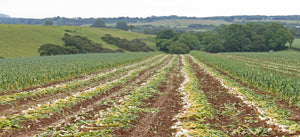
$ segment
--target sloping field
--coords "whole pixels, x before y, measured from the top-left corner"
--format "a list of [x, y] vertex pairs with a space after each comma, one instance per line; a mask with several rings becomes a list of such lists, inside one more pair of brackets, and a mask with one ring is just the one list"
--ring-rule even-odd
[[[263, 63], [259, 68], [253, 68], [253, 74], [257, 73], [256, 77], [260, 79], [260, 68], [268, 72], [273, 68], [265, 69], [263, 60], [250, 60], [233, 55], [211, 54], [193, 51], [190, 55], [172, 55], [160, 54], [144, 56], [143, 59], [130, 61], [119, 65], [108, 67], [80, 77], [36, 87], [32, 85], [31, 90], [22, 89], [18, 90], [8, 90], [1, 92], [0, 113], [0, 136], [119, 136], [123, 137], [142, 136], [150, 137], [157, 136], [231, 136], [235, 137], [246, 136], [300, 136], [300, 125], [299, 96], [290, 88], [283, 93], [277, 90], [276, 83], [270, 82], [270, 89], [264, 88], [263, 84], [254, 84], [245, 77], [241, 78], [238, 74], [247, 70], [236, 63], [246, 64]], [[225, 60], [234, 61], [240, 69], [229, 68], [222, 63], [228, 64]], [[279, 71], [286, 71], [274, 62], [271, 67], [279, 67]], [[298, 89], [297, 81], [288, 85]], [[290, 63], [288, 69], [297, 68]], [[268, 83], [266, 80], [261, 83]], [[290, 75], [284, 73], [281, 75]], [[232, 69], [237, 72], [230, 71]]]
[[51, 26], [29, 25], [12, 25], [0, 24], [0, 57], [10, 58], [11, 57], [30, 57], [39, 56], [38, 49], [41, 45], [49, 43], [63, 45], [63, 41], [61, 39], [64, 35], [64, 33], [69, 33], [73, 35], [78, 35], [87, 37], [94, 42], [103, 44], [105, 48], [115, 49], [119, 49], [116, 46], [105, 43], [101, 38], [105, 34], [110, 34], [117, 37], [124, 38], [129, 40], [136, 39], [144, 39], [147, 44], [149, 43], [149, 46], [153, 46], [153, 43], [147, 40], [148, 37], [154, 37], [154, 36], [137, 33], [118, 30], [113, 29], [99, 28], [82, 27], [68, 26]]

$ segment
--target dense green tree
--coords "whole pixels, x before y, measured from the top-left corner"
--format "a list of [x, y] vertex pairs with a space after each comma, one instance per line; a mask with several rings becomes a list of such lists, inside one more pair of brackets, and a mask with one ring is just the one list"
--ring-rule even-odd
[[127, 22], [123, 21], [118, 21], [116, 25], [117, 30], [118, 29], [127, 31], [128, 29], [128, 27]]
[[170, 39], [157, 39], [156, 42], [156, 46], [162, 51], [169, 52], [169, 46], [175, 43]]
[[168, 47], [169, 51], [169, 53], [174, 54], [188, 54], [190, 52], [190, 48], [183, 43], [177, 42], [173, 44], [172, 44]]
[[53, 25], [54, 24], [52, 20], [46, 20], [44, 23], [44, 25], [48, 25], [46, 26]]
[[38, 50], [38, 51], [40, 54], [40, 56], [55, 55], [65, 54], [65, 50], [64, 47], [60, 46], [61, 45], [51, 44], [43, 44]]
[[105, 28], [106, 26], [104, 21], [100, 19], [96, 19], [98, 20], [95, 20], [93, 24], [92, 23], [91, 27], [96, 27]]
[[214, 41], [210, 42], [206, 50], [206, 51], [214, 53], [216, 53], [224, 51], [224, 47], [222, 45], [219, 41]]
[[65, 52], [65, 54], [78, 54], [79, 52], [79, 50], [75, 47], [71, 47], [73, 46], [69, 47], [66, 47], [64, 48]]
[[169, 29], [164, 29], [166, 30], [163, 30], [159, 32], [158, 33], [156, 37], [156, 39], [170, 39], [176, 36], [176, 34], [173, 30]]
[[200, 44], [199, 40], [198, 40], [196, 35], [189, 33], [184, 33], [180, 35], [178, 40], [177, 41], [177, 42], [182, 43], [187, 46], [192, 50], [199, 50], [200, 48]]
[[133, 25], [129, 25], [128, 28], [130, 31], [134, 30], [135, 28], [135, 26]]
[[103, 41], [108, 42], [106, 43], [114, 45], [122, 49], [134, 52], [143, 51], [143, 52], [154, 51], [154, 50], [147, 46], [145, 43], [138, 39], [133, 39], [135, 40], [130, 41], [126, 39], [121, 39], [117, 37], [113, 37], [113, 36], [109, 34], [105, 34], [105, 36], [101, 37]]
[[256, 35], [252, 37], [253, 43], [252, 41], [251, 51], [261, 52], [262, 51], [266, 51], [270, 49], [267, 47], [265, 39], [263, 35]]

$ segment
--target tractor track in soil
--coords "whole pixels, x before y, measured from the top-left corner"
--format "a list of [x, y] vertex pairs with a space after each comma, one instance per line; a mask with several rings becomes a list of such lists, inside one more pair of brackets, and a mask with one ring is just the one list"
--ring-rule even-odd
[[[199, 88], [203, 91], [206, 96], [208, 101], [211, 105], [216, 111], [217, 113], [214, 114], [214, 118], [212, 119], [207, 119], [202, 123], [206, 123], [214, 125], [212, 128], [223, 131], [225, 133], [232, 133], [234, 129], [235, 128], [230, 128], [230, 125], [236, 125], [238, 122], [240, 125], [244, 125], [248, 124], [248, 127], [253, 128], [259, 127], [270, 128], [274, 129], [276, 130], [272, 130], [269, 136], [280, 135], [278, 136], [286, 135], [290, 135], [290, 134], [278, 131], [275, 126], [271, 127], [265, 123], [267, 122], [259, 120], [259, 113], [254, 109], [250, 107], [246, 104], [244, 104], [242, 100], [229, 93], [227, 89], [221, 85], [221, 83], [202, 68], [197, 64], [190, 58], [189, 57], [189, 62], [190, 62], [195, 73], [200, 83], [200, 87]], [[220, 113], [225, 111], [225, 104], [237, 104], [239, 105], [235, 105], [236, 111], [237, 112], [241, 113], [233, 117], [226, 115], [222, 115], [222, 113]], [[246, 122], [246, 118], [248, 117], [252, 117], [254, 121], [255, 120], [258, 122]], [[229, 135], [231, 136], [235, 136], [237, 137], [242, 135], [234, 134], [236, 135]], [[246, 127], [241, 127], [246, 129], [247, 131]]]
[[[6, 115], [13, 115], [19, 113], [23, 110], [27, 108], [31, 107], [37, 104], [42, 104], [46, 102], [48, 102], [52, 100], [65, 98], [66, 97], [72, 94], [77, 94], [75, 93], [81, 92], [88, 89], [92, 87], [96, 87], [97, 86], [105, 83], [109, 81], [113, 81], [113, 80], [118, 78], [119, 76], [119, 74], [112, 74], [112, 76], [108, 78], [104, 78], [100, 80], [102, 81], [96, 81], [84, 86], [85, 87], [81, 87], [74, 89], [70, 89], [67, 91], [57, 91], [57, 94], [51, 95], [45, 95], [37, 96], [25, 99], [18, 99], [13, 102], [13, 104], [7, 105], [0, 105], [0, 116], [5, 114]], [[123, 72], [120, 73], [123, 74], [131, 70], [126, 70]], [[169, 57], [165, 59], [168, 60], [172, 57]], [[141, 66], [140, 67], [147, 65], [148, 63]]]
[[151, 74], [152, 73], [148, 74], [151, 70], [154, 70], [164, 66], [165, 65], [167, 61], [162, 63], [142, 71], [138, 75], [125, 83], [114, 87], [108, 91], [106, 92], [93, 97], [92, 99], [85, 100], [79, 103], [78, 103], [70, 108], [64, 110], [63, 112], [67, 112], [65, 113], [59, 114], [55, 114], [48, 118], [38, 119], [37, 121], [39, 122], [33, 121], [24, 121], [20, 123], [20, 125], [25, 128], [19, 129], [17, 129], [13, 130], [6, 134], [8, 136], [29, 136], [38, 133], [38, 130], [43, 129], [56, 122], [60, 120], [64, 117], [73, 113], [79, 112], [83, 107], [87, 107], [94, 104], [96, 102], [100, 100], [107, 99], [111, 95], [116, 92], [129, 85], [133, 82], [142, 80], [145, 78], [149, 78]]
[[296, 106], [291, 106], [287, 100], [284, 100], [277, 97], [277, 96], [279, 96], [274, 93], [270, 93], [266, 91], [261, 90], [255, 87], [249, 85], [240, 80], [239, 79], [232, 76], [216, 67], [202, 60], [200, 61], [204, 63], [204, 64], [214, 69], [220, 73], [220, 74], [228, 77], [233, 80], [239, 84], [243, 87], [246, 87], [251, 89], [255, 94], [263, 96], [271, 96], [275, 98], [277, 98], [276, 99], [275, 103], [278, 108], [286, 110], [291, 113], [292, 116], [291, 117], [289, 120], [296, 121], [300, 121], [300, 108]]
[[156, 113], [140, 113], [138, 119], [133, 123], [133, 127], [126, 129], [122, 128], [113, 132], [114, 135], [122, 137], [150, 137], [159, 136], [163, 137], [172, 136], [172, 132], [174, 132], [174, 129], [171, 129], [172, 125], [176, 122], [171, 119], [180, 111], [182, 107], [181, 100], [181, 96], [178, 91], [179, 88], [184, 78], [181, 74], [180, 70], [183, 66], [180, 58], [178, 65], [171, 70], [167, 77], [167, 82], [162, 82], [158, 89], [162, 94], [158, 95], [158, 94], [142, 102], [146, 104], [145, 108], [155, 108], [160, 110]]

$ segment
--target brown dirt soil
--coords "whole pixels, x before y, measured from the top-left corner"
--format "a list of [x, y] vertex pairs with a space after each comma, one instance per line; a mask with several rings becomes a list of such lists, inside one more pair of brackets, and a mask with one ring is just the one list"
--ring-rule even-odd
[[[201, 85], [199, 88], [203, 90], [206, 96], [208, 101], [211, 105], [216, 111], [213, 119], [206, 119], [203, 123], [213, 124], [212, 128], [223, 131], [231, 136], [238, 137], [248, 135], [246, 134], [238, 134], [231, 135], [230, 134], [236, 129], [240, 127], [246, 131], [249, 128], [262, 127], [266, 128], [270, 128], [265, 122], [266, 121], [261, 121], [258, 117], [258, 112], [254, 109], [250, 107], [243, 103], [240, 99], [229, 93], [227, 89], [221, 86], [220, 82], [206, 72], [199, 65], [195, 64], [191, 58], [189, 61], [192, 65], [192, 67], [196, 74], [198, 78]], [[276, 130], [269, 133], [265, 135], [272, 136], [277, 135], [275, 136], [290, 135]], [[234, 106], [235, 110], [231, 110], [237, 115], [232, 115], [228, 113], [227, 114], [228, 110], [225, 104], [229, 105]], [[256, 122], [245, 122], [250, 116], [252, 120], [258, 121]], [[251, 137], [256, 135], [249, 134]], [[276, 127], [271, 127], [271, 128], [276, 129]], [[249, 125], [246, 127], [242, 125]]]
[[291, 106], [287, 100], [280, 99], [274, 92], [273, 94], [259, 89], [255, 87], [249, 85], [245, 83], [237, 78], [234, 77], [230, 75], [210, 64], [202, 60], [202, 62], [209, 66], [210, 67], [216, 70], [221, 74], [226, 76], [240, 84], [241, 86], [250, 88], [256, 94], [264, 96], [268, 95], [273, 97], [276, 98], [276, 102], [275, 102], [277, 107], [288, 111], [290, 112], [292, 116], [291, 116], [290, 120], [295, 121], [300, 121], [300, 108], [296, 106]]
[[[138, 76], [137, 76], [125, 83], [120, 85], [118, 85], [109, 90], [102, 94], [95, 96], [91, 99], [88, 99], [81, 102], [69, 108], [66, 108], [62, 111], [65, 113], [59, 114], [55, 114], [51, 116], [48, 118], [38, 119], [39, 122], [31, 121], [24, 121], [20, 123], [20, 125], [25, 128], [19, 129], [15, 129], [5, 134], [8, 136], [30, 136], [38, 133], [39, 131], [40, 130], [45, 128], [69, 115], [80, 111], [83, 107], [87, 107], [91, 105], [94, 105], [94, 103], [105, 98], [125, 87], [129, 85], [133, 82], [135, 81], [137, 82], [141, 79], [147, 78], [151, 76], [148, 75], [153, 75], [152, 73], [148, 73], [149, 71], [157, 69], [165, 65], [167, 61], [165, 62], [160, 64], [152, 67], [139, 73]], [[105, 108], [105, 106], [96, 106], [100, 108], [98, 109]]]
[[153, 136], [166, 137], [171, 136], [174, 131], [171, 127], [176, 121], [173, 121], [172, 118], [179, 112], [183, 105], [180, 102], [180, 98], [181, 96], [178, 91], [177, 91], [184, 78], [180, 74], [180, 69], [182, 65], [181, 61], [178, 66], [173, 69], [168, 76], [168, 82], [164, 82], [157, 88], [164, 94], [155, 96], [149, 99], [144, 101], [144, 103], [149, 105], [143, 106], [150, 108], [156, 108], [160, 110], [156, 113], [143, 113], [139, 114], [139, 119], [134, 122], [132, 128], [126, 129], [122, 128], [113, 132], [114, 135], [124, 137], [155, 137]]

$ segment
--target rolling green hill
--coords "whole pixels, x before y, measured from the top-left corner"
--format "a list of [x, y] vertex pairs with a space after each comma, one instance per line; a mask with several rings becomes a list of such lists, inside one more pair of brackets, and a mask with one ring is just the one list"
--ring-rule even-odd
[[151, 47], [155, 47], [155, 44], [151, 41], [155, 36], [151, 35], [147, 35], [138, 33], [124, 31], [112, 29], [102, 28], [79, 27], [73, 26], [51, 26], [29, 25], [12, 25], [0, 24], [0, 57], [10, 58], [13, 57], [28, 57], [39, 56], [38, 49], [41, 45], [49, 43], [63, 45], [63, 41], [61, 39], [64, 35], [64, 33], [68, 33], [74, 35], [78, 35], [87, 37], [94, 42], [103, 44], [105, 48], [118, 49], [116, 46], [105, 43], [101, 38], [105, 34], [110, 34], [117, 37], [124, 38], [129, 40], [136, 39], [141, 39]]

